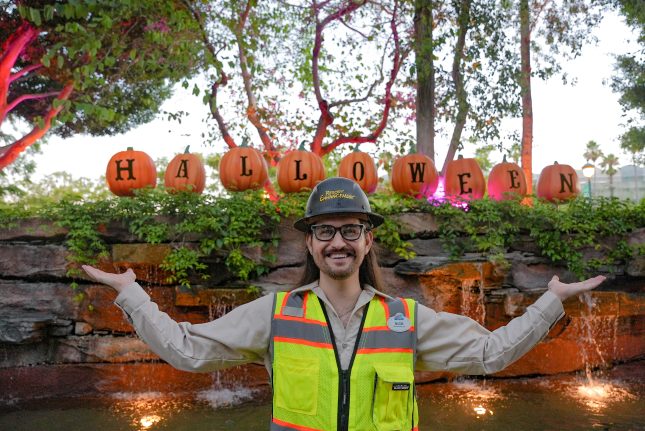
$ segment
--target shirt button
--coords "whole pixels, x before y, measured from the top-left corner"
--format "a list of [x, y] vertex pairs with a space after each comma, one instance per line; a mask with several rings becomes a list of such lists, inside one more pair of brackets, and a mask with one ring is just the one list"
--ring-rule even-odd
[[346, 349], [348, 347], [348, 343], [342, 343], [342, 345], [341, 345], [343, 349]]

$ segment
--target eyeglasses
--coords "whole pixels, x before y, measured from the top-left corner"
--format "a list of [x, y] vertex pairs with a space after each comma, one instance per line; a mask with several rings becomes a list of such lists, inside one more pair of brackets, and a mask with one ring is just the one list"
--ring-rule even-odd
[[364, 229], [367, 230], [366, 226], [362, 224], [346, 224], [339, 227], [332, 226], [332, 225], [321, 224], [319, 225], [312, 225], [311, 229], [315, 237], [320, 241], [329, 241], [333, 239], [338, 231], [340, 231], [342, 238], [349, 241], [357, 240], [361, 235]]

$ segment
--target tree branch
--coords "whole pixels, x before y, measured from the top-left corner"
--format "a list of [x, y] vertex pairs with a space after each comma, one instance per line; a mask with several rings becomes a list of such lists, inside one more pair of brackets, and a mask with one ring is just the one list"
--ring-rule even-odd
[[379, 78], [374, 81], [368, 90], [367, 94], [363, 97], [359, 98], [342, 100], [333, 102], [328, 105], [330, 109], [335, 107], [348, 105], [352, 103], [356, 103], [366, 101], [372, 94], [375, 87], [382, 82], [384, 78], [383, 71], [383, 66], [385, 62], [386, 51], [384, 48], [383, 54], [381, 58], [381, 67], [379, 67]]
[[239, 19], [234, 33], [236, 38], [244, 87], [248, 102], [247, 113], [247, 117], [256, 129], [266, 151], [270, 156], [273, 164], [276, 164], [279, 159], [274, 145], [267, 132], [268, 130], [262, 122], [258, 114], [257, 100], [253, 92], [252, 85], [252, 77], [248, 67], [248, 61], [245, 50], [242, 36], [250, 13], [253, 0], [248, 0], [246, 6]]
[[354, 11], [366, 3], [363, 1], [350, 1], [333, 13], [329, 15], [321, 21], [318, 18], [319, 12], [328, 2], [318, 4], [314, 0], [313, 5], [316, 24], [314, 45], [312, 53], [312, 78], [315, 96], [321, 113], [320, 115], [311, 147], [312, 152], [321, 155], [322, 147], [322, 142], [325, 136], [328, 126], [333, 123], [333, 117], [330, 112], [328, 102], [323, 98], [320, 86], [319, 60], [323, 39], [323, 32], [326, 26], [335, 20], [340, 19], [346, 15]]
[[470, 107], [468, 103], [467, 96], [462, 68], [465, 47], [466, 35], [470, 26], [470, 8], [471, 0], [461, 0], [458, 12], [458, 37], [453, 58], [452, 73], [452, 77], [455, 87], [457, 103], [457, 113], [455, 123], [451, 140], [441, 172], [442, 177], [444, 175], [448, 162], [453, 159], [461, 140], [461, 134], [465, 125]]
[[0, 119], [0, 124], [4, 121], [7, 111], [7, 100], [9, 92], [9, 86], [11, 82], [11, 71], [20, 55], [26, 46], [30, 44], [40, 32], [25, 20], [18, 29], [7, 38], [2, 47], [4, 51], [0, 55], [0, 113], [4, 113]]
[[182, 2], [198, 24], [201, 32], [201, 37], [205, 47], [212, 57], [212, 61], [220, 77], [220, 78], [213, 83], [211, 87], [211, 91], [209, 99], [209, 107], [212, 115], [216, 122], [224, 140], [229, 148], [233, 148], [238, 147], [230, 134], [227, 125], [218, 108], [217, 101], [217, 97], [218, 87], [227, 85], [228, 78], [217, 58], [217, 52], [214, 46], [209, 39], [202, 16], [199, 13], [188, 0], [183, 0]]
[[59, 95], [61, 91], [56, 91], [52, 92], [38, 94], [25, 94], [18, 97], [8, 104], [5, 111], [0, 112], [0, 124], [4, 120], [7, 114], [12, 110], [19, 104], [26, 100], [41, 99], [45, 98]]
[[[34, 143], [43, 136], [51, 127], [52, 120], [54, 119], [63, 108], [63, 103], [58, 104], [54, 103], [45, 116], [42, 127], [35, 125], [31, 132], [11, 145], [10, 148], [5, 148], [0, 157], [0, 170], [3, 169], [14, 161], [19, 155], [23, 151]], [[61, 90], [56, 100], [60, 102], [68, 99], [72, 92], [74, 87], [73, 83], [69, 83]]]
[[31, 65], [26, 67], [17, 72], [9, 77], [9, 82], [12, 83], [18, 79], [31, 72], [38, 69], [42, 68], [44, 66], [41, 64], [33, 64]]
[[390, 110], [393, 105], [391, 90], [400, 69], [402, 62], [401, 47], [396, 22], [398, 4], [396, 0], [392, 14], [392, 18], [390, 22], [394, 44], [394, 57], [389, 79], [385, 87], [384, 106], [380, 122], [368, 136], [342, 136], [336, 139], [330, 144], [321, 148], [321, 155], [327, 154], [340, 145], [347, 143], [356, 143], [375, 142], [386, 127]]

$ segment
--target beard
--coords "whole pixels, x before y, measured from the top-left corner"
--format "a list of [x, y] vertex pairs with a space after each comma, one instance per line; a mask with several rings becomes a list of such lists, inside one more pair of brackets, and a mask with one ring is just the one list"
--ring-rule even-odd
[[[314, 261], [321, 272], [334, 280], [346, 280], [359, 270], [362, 259], [359, 259], [354, 251], [348, 248], [345, 248], [340, 250], [335, 250], [332, 252], [326, 252], [314, 255], [313, 256]], [[328, 261], [328, 255], [335, 252], [346, 252], [350, 255], [351, 262], [342, 266], [338, 267], [331, 265]]]

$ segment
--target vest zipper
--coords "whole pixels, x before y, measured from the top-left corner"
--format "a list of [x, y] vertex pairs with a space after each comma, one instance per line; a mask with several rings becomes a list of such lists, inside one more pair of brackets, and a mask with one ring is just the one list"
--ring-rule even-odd
[[340, 359], [332, 327], [328, 317], [324, 302], [318, 298], [321, 307], [328, 327], [331, 341], [334, 351], [339, 377], [338, 417], [337, 431], [348, 431], [349, 416], [350, 386], [350, 382], [351, 370], [358, 347], [370, 303], [367, 303], [364, 310], [350, 362], [347, 370], [342, 370]]

